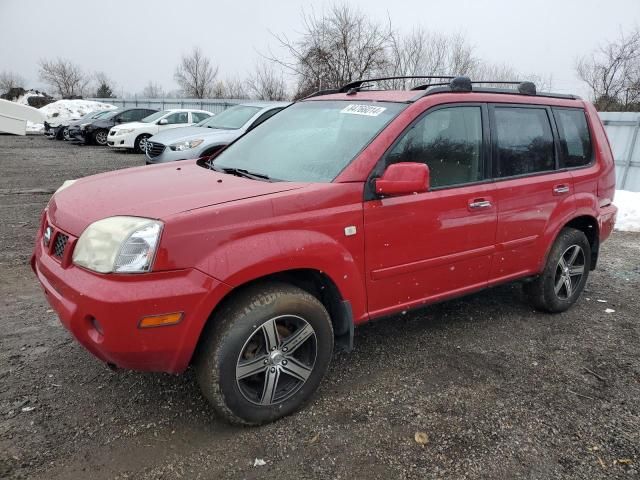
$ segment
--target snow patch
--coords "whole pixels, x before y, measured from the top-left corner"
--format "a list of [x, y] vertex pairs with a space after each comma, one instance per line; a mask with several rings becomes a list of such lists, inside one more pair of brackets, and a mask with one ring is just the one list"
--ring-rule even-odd
[[47, 122], [54, 126], [62, 124], [67, 124], [72, 121], [79, 119], [88, 113], [94, 111], [115, 109], [115, 106], [105, 103], [87, 100], [58, 100], [39, 109], [44, 115]]
[[622, 190], [616, 190], [614, 200], [614, 204], [618, 207], [617, 220], [614, 228], [619, 231], [640, 232], [640, 192], [633, 192]]

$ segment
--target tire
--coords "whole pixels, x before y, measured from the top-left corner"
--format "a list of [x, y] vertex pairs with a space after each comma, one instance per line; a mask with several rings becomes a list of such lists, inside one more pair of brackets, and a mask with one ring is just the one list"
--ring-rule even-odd
[[69, 135], [69, 131], [68, 127], [65, 127], [63, 130], [63, 140], [68, 141], [72, 140], [71, 139], [71, 137]]
[[141, 134], [135, 139], [134, 144], [134, 152], [137, 153], [146, 153], [146, 140], [152, 136], [148, 134]]
[[107, 130], [101, 129], [93, 133], [92, 138], [94, 143], [101, 146], [105, 146], [107, 144], [107, 140], [108, 134]]
[[66, 127], [60, 127], [56, 130], [55, 139], [58, 140], [64, 140], [64, 131], [68, 128]]
[[542, 273], [532, 281], [523, 285], [525, 294], [532, 305], [540, 310], [552, 313], [564, 312], [577, 301], [586, 283], [589, 274], [591, 261], [591, 248], [586, 236], [582, 231], [571, 228], [564, 228], [557, 237], [549, 253], [545, 267]]
[[253, 425], [271, 422], [294, 412], [306, 403], [317, 389], [328, 368], [333, 350], [334, 336], [330, 317], [321, 302], [308, 292], [289, 284], [272, 282], [253, 285], [240, 292], [225, 303], [211, 320], [203, 333], [195, 365], [197, 380], [204, 395], [213, 406], [217, 414], [231, 423]]

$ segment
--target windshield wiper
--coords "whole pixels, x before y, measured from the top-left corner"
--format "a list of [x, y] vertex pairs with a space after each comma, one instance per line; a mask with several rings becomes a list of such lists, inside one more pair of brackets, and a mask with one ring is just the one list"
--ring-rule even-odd
[[255, 172], [251, 172], [245, 169], [236, 168], [228, 167], [218, 167], [214, 165], [211, 165], [211, 168], [216, 171], [229, 174], [235, 175], [241, 177], [257, 180], [261, 180], [276, 181], [271, 179], [268, 175], [260, 173]]

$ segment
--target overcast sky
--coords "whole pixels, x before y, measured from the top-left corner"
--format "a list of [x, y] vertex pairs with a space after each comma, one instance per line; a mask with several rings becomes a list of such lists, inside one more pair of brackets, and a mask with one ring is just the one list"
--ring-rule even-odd
[[[270, 32], [284, 33], [292, 37], [301, 30], [301, 11], [312, 6], [317, 13], [333, 1], [270, 0], [201, 1], [189, 0], [125, 0], [60, 2], [48, 0], [0, 0], [0, 70], [15, 71], [27, 79], [29, 86], [44, 87], [38, 79], [38, 59], [60, 56], [78, 63], [88, 72], [105, 71], [118, 85], [118, 92], [140, 92], [150, 79], [158, 82], [167, 90], [176, 89], [173, 73], [181, 54], [197, 44], [220, 68], [221, 76], [246, 76], [264, 51], [275, 44]], [[519, 71], [552, 77], [554, 90], [584, 94], [584, 86], [575, 78], [574, 65], [577, 57], [590, 51], [604, 41], [616, 37], [621, 29], [627, 31], [640, 24], [640, 0], [539, 0], [535, 1], [501, 0], [486, 1], [476, 0], [349, 0], [377, 19], [384, 20], [388, 15], [396, 28], [409, 31], [416, 25], [441, 33], [463, 33], [474, 47], [476, 55], [487, 61], [507, 64]]]

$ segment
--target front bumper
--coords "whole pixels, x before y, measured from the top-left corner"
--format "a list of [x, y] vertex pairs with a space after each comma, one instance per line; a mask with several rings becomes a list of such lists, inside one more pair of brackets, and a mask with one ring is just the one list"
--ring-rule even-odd
[[135, 132], [131, 133], [124, 134], [120, 134], [116, 133], [112, 135], [112, 131], [110, 131], [107, 138], [107, 146], [115, 148], [120, 148], [133, 149], [136, 135]]
[[[152, 164], [158, 164], [191, 159], [196, 159], [200, 157], [205, 148], [201, 145], [195, 148], [181, 151], [177, 151], [171, 150], [170, 146], [166, 145], [159, 155], [153, 156], [150, 154], [155, 150], [152, 148], [145, 153], [146, 158], [145, 159], [147, 165]], [[161, 145], [161, 144], [154, 142], [150, 142], [156, 145]], [[208, 144], [206, 147], [210, 147]]]
[[[96, 274], [75, 266], [65, 259], [70, 259], [71, 252], [66, 252], [62, 260], [58, 261], [44, 246], [40, 234], [30, 263], [44, 289], [45, 295], [50, 305], [57, 313], [62, 323], [83, 346], [102, 361], [127, 369], [176, 373], [184, 371], [189, 364], [202, 330], [214, 307], [231, 290], [227, 285], [195, 269], [191, 269], [134, 275]], [[183, 311], [182, 321], [175, 325], [142, 329], [137, 326], [143, 317]], [[70, 249], [74, 242], [70, 241]]]

